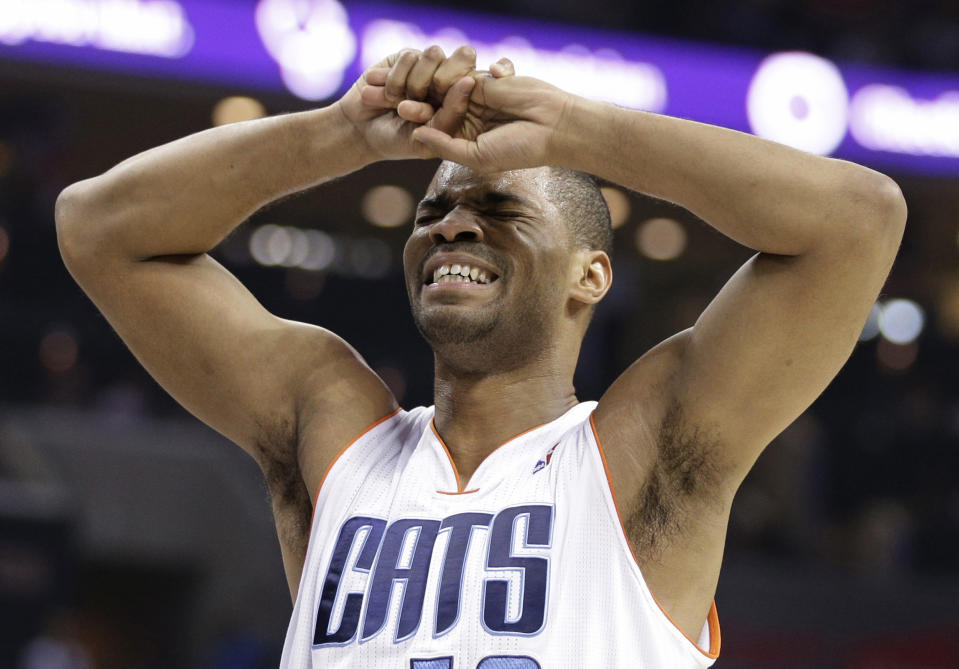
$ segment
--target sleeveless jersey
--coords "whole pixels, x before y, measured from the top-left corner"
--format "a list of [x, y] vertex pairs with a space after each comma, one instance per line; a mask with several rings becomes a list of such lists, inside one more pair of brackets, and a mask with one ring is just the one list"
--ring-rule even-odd
[[318, 492], [305, 563], [281, 661], [281, 669], [333, 668], [406, 669], [675, 669], [710, 667], [718, 655], [721, 637], [714, 605], [696, 644], [674, 626], [652, 596], [628, 545], [608, 479], [604, 456], [591, 419], [596, 402], [581, 403], [553, 421], [516, 436], [486, 457], [461, 493], [458, 471], [432, 422], [433, 407], [399, 411], [379, 421], [345, 448], [329, 467]]

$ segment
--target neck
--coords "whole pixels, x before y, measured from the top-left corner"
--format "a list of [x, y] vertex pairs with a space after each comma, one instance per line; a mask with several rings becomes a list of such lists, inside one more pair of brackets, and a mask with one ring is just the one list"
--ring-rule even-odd
[[553, 420], [577, 404], [572, 380], [576, 356], [570, 366], [550, 356], [506, 371], [463, 375], [437, 357], [435, 380], [435, 427], [448, 447], [464, 486], [481, 462], [496, 448], [518, 434]]

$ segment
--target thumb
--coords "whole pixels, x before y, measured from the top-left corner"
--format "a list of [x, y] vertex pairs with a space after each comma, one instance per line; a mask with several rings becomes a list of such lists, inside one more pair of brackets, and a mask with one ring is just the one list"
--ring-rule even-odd
[[412, 134], [412, 139], [425, 145], [437, 156], [445, 160], [449, 160], [464, 165], [471, 165], [475, 144], [465, 139], [452, 137], [446, 133], [431, 127], [422, 126], [415, 129]]

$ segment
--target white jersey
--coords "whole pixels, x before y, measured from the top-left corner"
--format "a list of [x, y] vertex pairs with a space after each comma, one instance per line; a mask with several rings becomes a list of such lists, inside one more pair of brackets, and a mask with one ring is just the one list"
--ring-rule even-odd
[[462, 491], [454, 463], [432, 423], [432, 407], [397, 412], [375, 424], [343, 450], [327, 471], [316, 501], [309, 546], [281, 662], [281, 669], [335, 668], [406, 669], [674, 669], [710, 667], [719, 653], [720, 633], [714, 605], [696, 644], [674, 626], [650, 593], [626, 540], [609, 483], [604, 458], [590, 418], [596, 402], [581, 403], [560, 417], [511, 439], [485, 459]]

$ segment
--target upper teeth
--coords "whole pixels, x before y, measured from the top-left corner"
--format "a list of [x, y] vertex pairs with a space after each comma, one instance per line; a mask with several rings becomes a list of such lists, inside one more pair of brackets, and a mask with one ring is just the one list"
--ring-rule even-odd
[[458, 282], [467, 282], [471, 281], [483, 284], [490, 283], [489, 275], [485, 270], [465, 264], [454, 264], [450, 265], [443, 265], [433, 271], [433, 283], [460, 281]]

